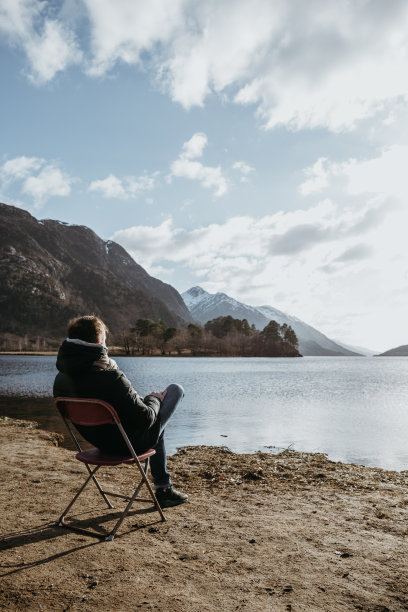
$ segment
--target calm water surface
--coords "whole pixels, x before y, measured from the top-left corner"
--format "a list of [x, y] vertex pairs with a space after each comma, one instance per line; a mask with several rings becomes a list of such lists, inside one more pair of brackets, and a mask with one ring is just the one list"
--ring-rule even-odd
[[[342, 358], [306, 357], [301, 359], [235, 358], [116, 358], [118, 364], [142, 395], [162, 389], [171, 382], [181, 383], [186, 391], [185, 399], [167, 428], [167, 445], [170, 452], [183, 445], [226, 445], [234, 451], [243, 452], [291, 447], [297, 450], [327, 453], [330, 459], [400, 470], [408, 468], [408, 358]], [[57, 429], [59, 425], [50, 399], [55, 371], [55, 357], [17, 356], [0, 356], [0, 406], [2, 415], [38, 420], [43, 427]]]

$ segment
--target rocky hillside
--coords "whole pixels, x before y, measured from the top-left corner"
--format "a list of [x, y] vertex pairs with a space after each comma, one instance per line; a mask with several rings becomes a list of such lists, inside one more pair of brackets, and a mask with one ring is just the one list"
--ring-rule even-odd
[[387, 352], [382, 353], [377, 356], [408, 356], [408, 345], [401, 345], [401, 346], [385, 351]]
[[105, 242], [87, 227], [68, 224], [53, 220], [37, 220], [26, 211], [4, 204], [0, 204], [0, 332], [8, 332], [19, 335], [29, 334], [60, 337], [64, 332], [67, 320], [73, 316], [89, 313], [95, 313], [104, 319], [112, 332], [129, 328], [140, 317], [163, 319], [169, 325], [179, 326], [191, 320], [191, 316], [180, 295], [174, 288], [152, 277], [118, 244], [110, 241]]
[[246, 318], [249, 324], [261, 330], [273, 319], [281, 325], [285, 323], [293, 328], [299, 340], [299, 350], [302, 355], [313, 356], [332, 356], [355, 355], [359, 354], [338, 344], [314, 328], [295, 317], [269, 306], [254, 307], [240, 302], [223, 293], [210, 294], [198, 286], [190, 289], [182, 294], [184, 300], [193, 318], [203, 324], [209, 320], [222, 316], [230, 315], [235, 318], [242, 319]]

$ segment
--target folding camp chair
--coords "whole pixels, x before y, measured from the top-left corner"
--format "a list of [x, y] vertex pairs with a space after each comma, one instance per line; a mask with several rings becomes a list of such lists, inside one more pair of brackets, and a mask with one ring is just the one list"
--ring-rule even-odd
[[[122, 425], [115, 409], [107, 402], [97, 399], [79, 398], [57, 397], [55, 403], [65, 423], [77, 449], [76, 459], [85, 464], [89, 475], [59, 519], [56, 524], [72, 528], [73, 526], [64, 524], [65, 516], [88, 484], [92, 479], [109, 509], [114, 507], [107, 497], [117, 497], [127, 500], [128, 504], [111, 531], [105, 538], [109, 541], [113, 540], [116, 533], [122, 522], [129, 512], [132, 505], [139, 493], [143, 483], [147, 486], [150, 496], [148, 500], [139, 498], [138, 501], [152, 501], [162, 520], [166, 521], [147, 476], [149, 465], [149, 458], [156, 453], [153, 448], [140, 455], [137, 455]], [[111, 455], [102, 452], [95, 447], [88, 450], [82, 450], [73, 429], [72, 425], [96, 426], [110, 424], [117, 426], [129, 450], [129, 454], [121, 456]], [[141, 480], [131, 497], [103, 490], [95, 475], [101, 466], [114, 466], [123, 464], [135, 464], [140, 472]], [[100, 535], [93, 532], [85, 532], [94, 535]], [[145, 461], [144, 469], [140, 462]], [[97, 466], [91, 470], [90, 466]]]

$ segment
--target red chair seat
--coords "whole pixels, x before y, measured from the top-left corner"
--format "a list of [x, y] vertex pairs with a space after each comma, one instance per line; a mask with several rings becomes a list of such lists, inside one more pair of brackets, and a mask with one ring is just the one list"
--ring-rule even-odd
[[[112, 466], [122, 464], [131, 464], [135, 461], [133, 457], [107, 454], [96, 448], [92, 448], [81, 452], [76, 455], [76, 459], [84, 463], [92, 465], [101, 465]], [[155, 454], [155, 449], [151, 449], [138, 456], [139, 461], [142, 461]]]

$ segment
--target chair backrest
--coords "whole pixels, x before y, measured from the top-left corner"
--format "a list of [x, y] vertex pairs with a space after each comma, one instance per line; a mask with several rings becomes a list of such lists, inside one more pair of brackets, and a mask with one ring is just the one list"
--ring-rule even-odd
[[103, 400], [90, 398], [80, 398], [56, 397], [55, 403], [64, 420], [70, 421], [75, 425], [94, 426], [108, 424], [114, 424], [120, 426], [120, 420], [113, 406]]

